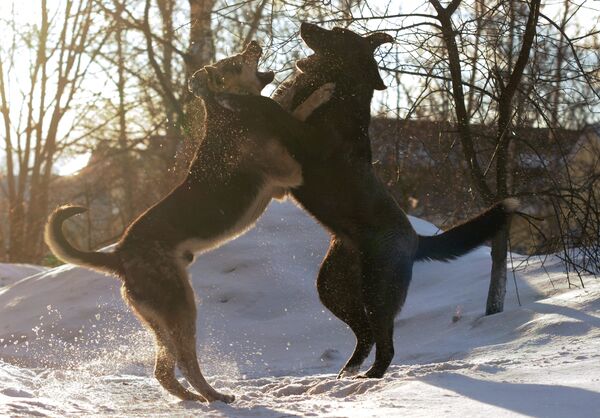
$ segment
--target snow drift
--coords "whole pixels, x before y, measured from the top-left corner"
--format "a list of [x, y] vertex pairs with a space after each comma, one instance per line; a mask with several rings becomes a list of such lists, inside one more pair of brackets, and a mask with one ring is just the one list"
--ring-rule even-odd
[[[181, 402], [167, 394], [152, 377], [153, 345], [150, 336], [138, 323], [119, 298], [119, 280], [69, 265], [49, 270], [30, 266], [0, 265], [0, 297], [0, 415], [27, 415], [188, 416], [194, 414], [213, 416], [459, 416], [600, 416], [600, 288], [594, 279], [587, 279], [586, 288], [568, 288], [557, 260], [548, 259], [544, 267], [535, 259], [525, 266], [517, 255], [512, 262], [519, 267], [515, 279], [523, 306], [518, 306], [515, 285], [510, 284], [504, 313], [483, 318], [490, 266], [489, 248], [483, 247], [451, 263], [416, 263], [406, 306], [396, 320], [394, 363], [383, 380], [335, 380], [335, 374], [354, 348], [352, 333], [319, 303], [313, 280], [328, 244], [328, 235], [308, 216], [290, 202], [271, 205], [254, 230], [224, 247], [199, 257], [189, 270], [199, 300], [198, 343], [202, 369], [214, 387], [236, 394], [234, 405]], [[422, 220], [411, 219], [420, 234], [434, 234], [438, 229]]]

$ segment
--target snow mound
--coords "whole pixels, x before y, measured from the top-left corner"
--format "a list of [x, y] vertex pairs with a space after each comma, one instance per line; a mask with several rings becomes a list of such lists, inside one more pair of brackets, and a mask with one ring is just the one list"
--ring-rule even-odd
[[[189, 415], [226, 416], [451, 416], [570, 416], [600, 416], [600, 287], [594, 279], [586, 279], [586, 289], [568, 287], [559, 266], [534, 260], [519, 268], [516, 279], [522, 306], [518, 306], [515, 285], [509, 286], [504, 314], [483, 317], [490, 268], [489, 248], [483, 247], [452, 263], [416, 263], [407, 303], [395, 323], [396, 358], [383, 380], [335, 379], [335, 375], [354, 348], [353, 334], [321, 305], [313, 282], [328, 244], [328, 236], [317, 223], [292, 203], [272, 204], [255, 229], [226, 246], [200, 257], [190, 268], [193, 286], [198, 296], [198, 350], [204, 372], [215, 387], [237, 395], [234, 405], [181, 402], [168, 395], [152, 377], [153, 348], [151, 336], [140, 326], [119, 297], [119, 280], [72, 266], [26, 271], [19, 266], [0, 265], [0, 276], [15, 269], [14, 280], [0, 288], [0, 415], [18, 416], [25, 415], [185, 416]], [[439, 230], [421, 219], [411, 219], [419, 233], [430, 236]], [[524, 261], [515, 255], [514, 264]]]
[[46, 271], [47, 268], [35, 265], [21, 264], [14, 264], [0, 263], [0, 293], [3, 287], [11, 285], [17, 281], [29, 276], [34, 275], [40, 272]]

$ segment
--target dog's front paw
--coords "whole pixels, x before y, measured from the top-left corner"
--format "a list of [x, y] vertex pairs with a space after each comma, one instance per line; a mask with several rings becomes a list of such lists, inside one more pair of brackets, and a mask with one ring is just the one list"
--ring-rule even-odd
[[332, 98], [335, 91], [335, 87], [336, 87], [335, 83], [332, 82], [321, 85], [313, 94], [320, 104], [323, 104], [327, 102]]
[[316, 90], [303, 102], [294, 110], [293, 115], [297, 120], [305, 121], [317, 108], [326, 103], [332, 98], [335, 90], [335, 83], [325, 83]]

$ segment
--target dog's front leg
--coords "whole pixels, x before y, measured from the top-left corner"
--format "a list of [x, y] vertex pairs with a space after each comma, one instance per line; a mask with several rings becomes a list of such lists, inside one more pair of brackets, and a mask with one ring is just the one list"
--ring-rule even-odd
[[[262, 131], [266, 129], [276, 135], [291, 153], [299, 159], [324, 160], [328, 158], [336, 147], [337, 142], [330, 139], [328, 133], [298, 119], [283, 109], [271, 99], [263, 96], [240, 95], [221, 93], [214, 97], [225, 108], [244, 115], [248, 122]], [[298, 112], [305, 113], [318, 101], [320, 95], [322, 100], [329, 88], [326, 88], [320, 92], [303, 108]]]
[[326, 83], [317, 89], [292, 112], [292, 115], [297, 119], [304, 122], [317, 108], [326, 103], [332, 98], [335, 90], [335, 83]]

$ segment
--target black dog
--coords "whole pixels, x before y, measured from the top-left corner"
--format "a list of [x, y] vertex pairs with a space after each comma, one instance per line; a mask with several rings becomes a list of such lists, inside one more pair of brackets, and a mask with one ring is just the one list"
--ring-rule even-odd
[[426, 259], [447, 260], [460, 256], [480, 245], [496, 233], [516, 208], [516, 202], [512, 200], [501, 202], [477, 217], [436, 237], [421, 237], [416, 234], [405, 215], [372, 170], [369, 135], [370, 103], [374, 89], [385, 89], [372, 53], [378, 46], [393, 40], [389, 35], [378, 33], [363, 37], [345, 29], [326, 30], [315, 25], [304, 23], [301, 28], [301, 37], [315, 53], [297, 64], [300, 71], [292, 82], [282, 87], [280, 95], [293, 90], [292, 108], [298, 105], [317, 87], [326, 82], [336, 82], [336, 91], [333, 98], [310, 116], [307, 122], [329, 133], [329, 138], [336, 146], [326, 162], [303, 161], [304, 184], [293, 191], [293, 196], [333, 234], [329, 251], [321, 267], [317, 282], [320, 297], [325, 306], [350, 326], [356, 335], [357, 343], [353, 354], [339, 374], [356, 372], [376, 343], [376, 360], [364, 377], [382, 377], [393, 357], [393, 320], [404, 302], [411, 278], [413, 261]]
[[[357, 341], [354, 352], [338, 375], [356, 373], [375, 343], [376, 355], [374, 364], [362, 377], [382, 377], [394, 357], [393, 324], [395, 316], [405, 301], [415, 261], [430, 259], [446, 261], [467, 253], [491, 237], [505, 224], [517, 205], [515, 199], [508, 199], [495, 205], [477, 217], [442, 234], [432, 237], [423, 237], [416, 234], [407, 217], [373, 171], [369, 138], [370, 104], [374, 89], [381, 90], [386, 88], [379, 74], [373, 53], [377, 47], [394, 39], [382, 32], [363, 37], [347, 29], [337, 28], [328, 30], [303, 22], [300, 35], [315, 54], [297, 62], [299, 73], [279, 88], [274, 97], [284, 108], [293, 109], [304, 101], [318, 87], [329, 82], [335, 82], [336, 90], [330, 101], [314, 111], [306, 122], [319, 129], [328, 140], [325, 160], [297, 158], [303, 168], [303, 184], [291, 191], [297, 201], [331, 232], [332, 236], [328, 253], [322, 264], [317, 281], [318, 292], [322, 303], [354, 331]], [[252, 107], [252, 97], [237, 102], [239, 109]]]

